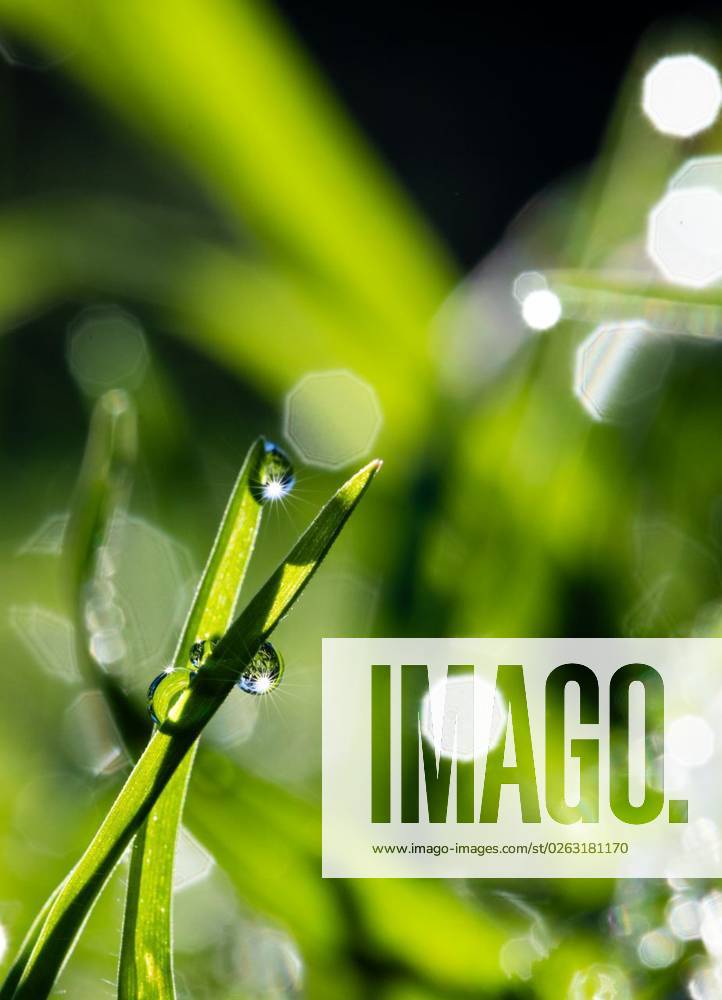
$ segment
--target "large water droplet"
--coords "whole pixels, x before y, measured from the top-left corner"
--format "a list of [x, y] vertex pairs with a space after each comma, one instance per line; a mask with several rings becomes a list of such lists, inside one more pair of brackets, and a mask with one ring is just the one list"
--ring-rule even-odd
[[283, 660], [274, 647], [270, 642], [264, 642], [259, 649], [248, 668], [242, 673], [237, 685], [243, 692], [255, 695], [265, 694], [275, 689], [280, 683], [284, 670]]
[[253, 494], [259, 503], [281, 499], [289, 493], [295, 484], [295, 475], [291, 461], [283, 450], [271, 442], [266, 442], [265, 447], [265, 452], [258, 479], [251, 487]]
[[179, 720], [173, 719], [173, 710], [178, 704], [181, 698], [190, 688], [195, 671], [184, 667], [168, 667], [155, 678], [149, 686], [147, 698], [148, 711], [155, 725], [161, 730], [169, 721], [174, 724]]

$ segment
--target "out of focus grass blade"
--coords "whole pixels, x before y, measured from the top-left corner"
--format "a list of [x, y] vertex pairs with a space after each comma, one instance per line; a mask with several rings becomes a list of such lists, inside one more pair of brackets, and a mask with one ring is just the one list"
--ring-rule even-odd
[[710, 338], [722, 338], [722, 296], [718, 287], [705, 290], [685, 289], [653, 280], [635, 279], [634, 275], [619, 277], [591, 271], [552, 271], [545, 272], [549, 285], [560, 298], [566, 318], [583, 320], [591, 324], [622, 321], [626, 319], [647, 320], [652, 328], [658, 332]]
[[200, 670], [183, 708], [182, 718], [189, 723], [171, 733], [156, 731], [89, 846], [60, 889], [14, 993], [15, 1000], [39, 1000], [49, 992], [72, 947], [95, 900], [128, 845], [208, 721], [232, 689], [238, 677], [308, 583], [378, 471], [381, 463], [374, 461], [359, 471], [328, 501], [284, 561], [232, 625], [208, 662]]
[[[119, 967], [118, 994], [120, 1000], [167, 999], [175, 996], [172, 953], [172, 890], [175, 847], [187, 788], [197, 743], [175, 773], [133, 841]], [[229, 626], [253, 550], [263, 509], [251, 487], [264, 460], [264, 444], [260, 440], [250, 449], [235, 483], [174, 656], [175, 666], [187, 667], [190, 648], [195, 642], [222, 635]]]
[[0, 988], [0, 1000], [11, 1000], [22, 975], [24, 969], [34, 948], [53, 903], [60, 889], [59, 885], [49, 897], [38, 912], [24, 938]]
[[475, 908], [452, 893], [446, 883], [427, 880], [320, 880], [321, 817], [319, 809], [245, 771], [209, 748], [198, 761], [187, 807], [188, 826], [206, 845], [237, 887], [239, 895], [253, 908], [287, 929], [299, 946], [307, 964], [320, 976], [335, 955], [347, 953], [384, 955], [392, 968], [408, 970], [413, 979], [424, 978], [451, 990], [492, 993], [506, 985], [505, 974], [499, 962], [499, 951], [514, 932], [505, 915]]
[[657, 60], [674, 52], [689, 50], [705, 57], [714, 65], [719, 63], [720, 53], [715, 34], [705, 31], [693, 23], [679, 20], [675, 25], [668, 23], [650, 29], [638, 46], [619, 91], [601, 149], [585, 183], [585, 189], [574, 213], [571, 239], [565, 250], [565, 261], [576, 267], [597, 267], [606, 263], [610, 255], [626, 247], [644, 233], [648, 213], [663, 193], [671, 177], [687, 158], [719, 148], [720, 123], [683, 143], [673, 141], [656, 130], [643, 114], [641, 105], [643, 77]]
[[[99, 399], [92, 413], [88, 438], [63, 543], [66, 582], [74, 615], [76, 655], [84, 677], [102, 691], [117, 718], [121, 732], [139, 734], [136, 722], [128, 702], [108, 676], [92, 658], [84, 608], [96, 573], [98, 558], [107, 540], [113, 518], [126, 503], [131, 483], [137, 444], [135, 409], [129, 397], [123, 391], [111, 390]], [[58, 886], [39, 912], [25, 938], [0, 990], [0, 1000], [10, 997], [20, 977], [52, 904], [59, 891]]]
[[107, 540], [111, 522], [115, 514], [124, 507], [130, 486], [137, 445], [137, 434], [135, 414], [130, 398], [121, 390], [111, 390], [100, 398], [92, 414], [88, 440], [63, 545], [63, 555], [66, 563], [71, 591], [74, 597], [81, 594], [92, 582], [95, 575], [97, 558]]
[[92, 199], [41, 200], [5, 207], [0, 215], [0, 329], [6, 329], [68, 297], [120, 298], [142, 302], [165, 328], [240, 377], [273, 402], [310, 369], [349, 368], [375, 387], [385, 418], [385, 440], [394, 447], [415, 446], [427, 416], [429, 395], [420, 390], [430, 378], [428, 338], [425, 332], [404, 348], [405, 365], [395, 364], [399, 349], [397, 340], [329, 285], [310, 280], [301, 266], [241, 250], [208, 239], [195, 217], [128, 200], [114, 202]]
[[121, 734], [139, 751], [145, 738], [145, 732], [138, 724], [137, 715], [114, 681], [95, 660], [91, 652], [86, 610], [114, 519], [124, 511], [130, 491], [137, 449], [137, 422], [135, 408], [129, 396], [121, 390], [110, 390], [99, 399], [92, 413], [87, 443], [63, 544], [63, 557], [70, 600], [74, 616], [76, 655], [84, 677], [102, 692], [114, 715]]
[[310, 273], [338, 288], [388, 332], [395, 331], [411, 346], [447, 291], [450, 271], [443, 251], [368, 151], [270, 9], [256, 0], [159, 0], [151, 5], [141, 0], [62, 0], [50, 5], [41, 0], [0, 0], [0, 22], [56, 53], [72, 53], [63, 66], [135, 126], [180, 155], [206, 185], [264, 245], [282, 257], [302, 260]]

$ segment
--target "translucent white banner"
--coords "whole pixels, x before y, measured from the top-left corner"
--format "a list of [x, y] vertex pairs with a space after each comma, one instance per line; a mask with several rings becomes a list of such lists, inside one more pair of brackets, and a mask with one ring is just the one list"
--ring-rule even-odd
[[722, 639], [484, 639], [328, 639], [323, 642], [323, 873], [325, 877], [722, 877]]

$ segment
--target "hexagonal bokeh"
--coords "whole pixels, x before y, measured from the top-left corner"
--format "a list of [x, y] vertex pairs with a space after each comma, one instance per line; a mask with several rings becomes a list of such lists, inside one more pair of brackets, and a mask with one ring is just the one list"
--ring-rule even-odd
[[657, 130], [665, 134], [683, 138], [691, 136], [711, 126], [717, 117], [722, 103], [722, 88], [719, 75], [712, 65], [695, 55], [687, 54], [661, 58], [646, 74], [643, 85], [642, 107], [645, 114]]
[[173, 890], [178, 891], [189, 887], [208, 877], [215, 864], [213, 857], [205, 848], [183, 825], [179, 832], [177, 841], [173, 875]]
[[673, 338], [655, 332], [642, 320], [604, 324], [598, 327], [577, 347], [574, 378], [574, 393], [592, 418], [598, 421], [616, 421], [628, 418], [633, 415], [637, 404], [652, 395], [659, 389], [671, 359], [673, 350]]
[[613, 997], [617, 1000], [631, 1000], [632, 993], [631, 988], [625, 974], [620, 967], [610, 965], [596, 964], [584, 969], [576, 971], [573, 978], [567, 995], [570, 1000], [592, 1000], [603, 997]]
[[81, 768], [96, 776], [115, 774], [131, 763], [115, 722], [104, 696], [99, 690], [91, 689], [82, 692], [65, 711], [63, 726], [66, 747], [69, 754]]
[[558, 323], [562, 315], [562, 308], [561, 303], [557, 295], [549, 289], [539, 289], [529, 293], [522, 303], [522, 316], [527, 326], [536, 331], [542, 331], [550, 329]]
[[722, 155], [712, 155], [689, 158], [673, 176], [668, 185], [669, 190], [704, 187], [709, 188], [722, 193]]
[[18, 638], [38, 665], [49, 675], [68, 684], [76, 683], [81, 677], [77, 662], [73, 625], [68, 619], [36, 604], [22, 606], [14, 605], [9, 608], [9, 623]]
[[286, 397], [284, 411], [284, 434], [294, 449], [306, 464], [333, 469], [340, 468], [367, 455], [374, 443], [382, 423], [381, 409], [373, 387], [351, 372], [344, 370], [310, 372], [292, 388]]
[[[106, 668], [118, 672], [127, 685], [146, 689], [149, 670], [163, 665], [170, 657], [189, 605], [195, 583], [195, 575], [188, 552], [179, 542], [155, 525], [137, 516], [119, 515], [114, 519], [105, 553], [104, 584], [97, 607], [91, 608], [88, 623], [97, 646], [94, 651]], [[120, 639], [123, 644], [123, 653], [116, 658], [115, 644]]]
[[540, 272], [534, 271], [523, 271], [513, 280], [512, 292], [518, 303], [522, 305], [525, 299], [533, 292], [543, 290], [548, 287], [546, 278]]
[[49, 516], [42, 523], [17, 549], [17, 555], [59, 555], [62, 549], [62, 544], [69, 518], [67, 513], [57, 513]]
[[649, 216], [647, 247], [649, 256], [663, 275], [672, 283], [694, 288], [703, 288], [722, 278], [722, 194], [710, 187], [691, 187], [669, 190], [654, 208]]
[[134, 316], [115, 306], [86, 308], [71, 324], [68, 333], [67, 356], [69, 368], [81, 387], [91, 396], [98, 396], [109, 388], [120, 387], [135, 389], [142, 381], [148, 365], [148, 351], [144, 332], [139, 322]]

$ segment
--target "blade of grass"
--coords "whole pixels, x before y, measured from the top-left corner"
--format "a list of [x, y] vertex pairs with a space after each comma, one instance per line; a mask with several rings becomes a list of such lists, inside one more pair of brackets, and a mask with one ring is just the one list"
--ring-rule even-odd
[[[99, 399], [92, 413], [88, 438], [63, 543], [62, 553], [74, 616], [74, 636], [77, 661], [85, 678], [101, 690], [111, 708], [121, 733], [139, 735], [138, 721], [124, 695], [92, 657], [85, 614], [85, 604], [96, 573], [99, 555], [107, 541], [111, 523], [116, 513], [124, 507], [129, 493], [136, 453], [136, 416], [132, 402], [126, 393], [112, 389]], [[38, 937], [51, 906], [59, 891], [59, 885], [40, 910], [24, 939], [0, 991], [0, 1000], [11, 997]]]
[[77, 658], [83, 676], [101, 692], [110, 708], [122, 737], [139, 753], [147, 737], [147, 731], [140, 723], [132, 705], [113, 679], [93, 657], [87, 623], [86, 610], [114, 520], [125, 509], [130, 492], [137, 449], [137, 419], [134, 405], [129, 396], [121, 390], [110, 390], [99, 399], [92, 413], [87, 443], [64, 538], [62, 554], [74, 617], [74, 639]]
[[0, 333], [57, 302], [72, 298], [122, 298], [145, 303], [171, 332], [255, 386], [273, 402], [309, 369], [349, 368], [375, 387], [385, 415], [384, 438], [402, 449], [417, 442], [428, 415], [430, 396], [419, 390], [430, 378], [428, 339], [420, 336], [404, 348], [404, 367], [394, 364], [399, 348], [397, 340], [339, 296], [331, 285], [310, 281], [303, 271], [288, 262], [273, 261], [258, 253], [226, 246], [209, 238], [192, 215], [165, 212], [145, 203], [90, 198], [62, 199], [43, 198], [3, 207], [0, 213]]
[[695, 337], [719, 337], [722, 333], [722, 297], [718, 288], [700, 290], [682, 289], [643, 277], [636, 278], [583, 270], [554, 270], [545, 272], [549, 285], [561, 299], [565, 316], [594, 323], [630, 319], [647, 319], [656, 331]]
[[[320, 880], [321, 816], [319, 806], [301, 800], [258, 776], [239, 771], [236, 764], [207, 747], [197, 763], [186, 809], [190, 828], [211, 852], [249, 906], [287, 929], [299, 946], [307, 968], [313, 967], [319, 977], [324, 974], [335, 954], [383, 954], [396, 968], [413, 970], [414, 976], [444, 985], [451, 996], [464, 989], [463, 996], [497, 996], [507, 980], [498, 954], [516, 930], [508, 914], [494, 907], [494, 896], [486, 897], [484, 907], [475, 908], [468, 899], [460, 899], [440, 880]], [[441, 913], [444, 927], [453, 928], [453, 949], [437, 933]]]
[[[175, 773], [133, 842], [127, 892], [119, 968], [118, 997], [122, 1000], [175, 997], [172, 955], [172, 889], [175, 848], [189, 779], [197, 746], [197, 741]], [[197, 641], [224, 634], [231, 622], [240, 589], [255, 545], [262, 509], [252, 490], [252, 483], [263, 460], [263, 442], [257, 442], [248, 453], [231, 494], [174, 656], [174, 666], [187, 666], [190, 646]]]
[[94, 579], [98, 554], [106, 542], [111, 521], [118, 510], [122, 509], [127, 499], [136, 452], [136, 421], [133, 406], [127, 394], [120, 390], [111, 390], [100, 398], [92, 413], [89, 435], [63, 544], [63, 555], [73, 596], [80, 594]]
[[325, 505], [287, 557], [236, 620], [205, 665], [198, 672], [199, 683], [192, 686], [181, 712], [190, 722], [171, 733], [156, 731], [90, 844], [58, 893], [15, 991], [16, 1000], [40, 1000], [48, 994], [78, 936], [89, 911], [126, 848], [206, 724], [229, 693], [243, 669], [297, 599], [320, 564], [379, 469], [381, 463], [374, 461], [355, 474]]
[[55, 899], [60, 891], [62, 883], [51, 894], [36, 915], [21, 944], [17, 954], [7, 974], [0, 990], [0, 1000], [11, 1000], [27, 963]]
[[[394, 331], [413, 352], [421, 323], [424, 327], [448, 289], [449, 265], [442, 249], [348, 121], [277, 16], [263, 3], [222, 0], [157, 0], [153, 4], [132, 0], [122, 4], [92, 0], [0, 0], [1, 22], [53, 51], [74, 53], [62, 66], [135, 126], [176, 153], [194, 170], [206, 188], [239, 217], [245, 233], [249, 227], [258, 241], [281, 257], [302, 259], [304, 267], [360, 305], [384, 331]], [[249, 98], [262, 93], [263, 101]]]

